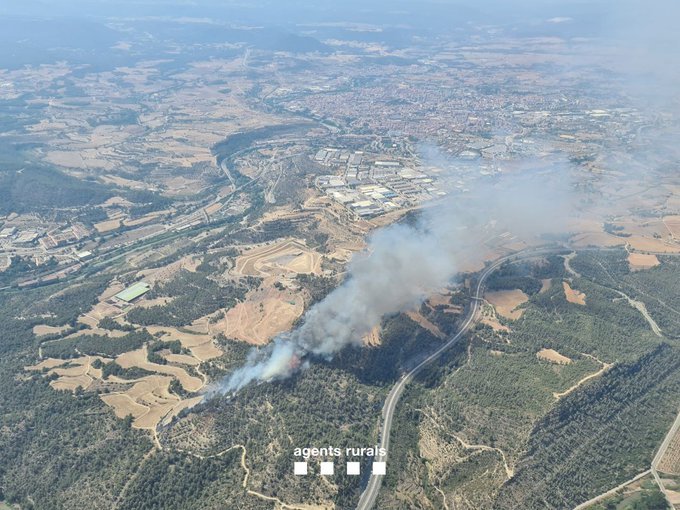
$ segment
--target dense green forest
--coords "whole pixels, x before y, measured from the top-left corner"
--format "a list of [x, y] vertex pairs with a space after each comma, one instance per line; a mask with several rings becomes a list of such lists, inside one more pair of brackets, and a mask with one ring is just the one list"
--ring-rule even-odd
[[22, 366], [34, 362], [38, 344], [31, 331], [35, 324], [74, 322], [77, 315], [89, 309], [93, 300], [105, 287], [100, 281], [65, 289], [56, 287], [1, 294], [0, 299], [0, 427], [0, 490], [8, 503], [19, 503], [25, 509], [109, 508], [152, 444], [146, 433], [131, 429], [127, 421], [117, 419], [95, 393], [82, 393], [76, 396], [68, 392], [55, 392], [41, 375], [23, 372]]
[[495, 505], [497, 509], [518, 508], [532, 509], [545, 508], [564, 508], [571, 507], [636, 475], [649, 465], [656, 449], [675, 418], [680, 401], [680, 348], [662, 344], [635, 362], [618, 365], [593, 384], [565, 398], [543, 418], [537, 422], [529, 440], [525, 456], [519, 464], [516, 475], [503, 488]]
[[[680, 346], [655, 334], [643, 316], [615, 291], [611, 282], [598, 279], [600, 264], [578, 266], [581, 278], [565, 273], [561, 257], [543, 262], [506, 265], [490, 281], [491, 289], [523, 288], [531, 297], [520, 320], [501, 320], [511, 331], [498, 333], [488, 326], [478, 325], [468, 338], [444, 356], [438, 364], [421, 373], [406, 392], [395, 416], [390, 460], [403, 468], [388, 472], [380, 498], [390, 508], [442, 506], [442, 495], [435, 487], [447, 494], [449, 501], [465, 502], [462, 508], [569, 508], [647, 469], [653, 453], [667, 431], [678, 409]], [[586, 295], [586, 306], [567, 302], [561, 283], [564, 278]], [[553, 349], [572, 361], [560, 366], [537, 358], [536, 353], [543, 348]], [[566, 391], [583, 378], [599, 371], [606, 362], [614, 367], [557, 400], [555, 394]], [[631, 275], [651, 292], [658, 276], [651, 270]], [[442, 453], [432, 459], [423, 447], [424, 437]], [[552, 286], [539, 292], [541, 279], [552, 278]], [[485, 449], [463, 447], [456, 437]], [[630, 277], [627, 266], [621, 266], [621, 277]], [[585, 251], [574, 260], [599, 254]], [[655, 295], [665, 292], [667, 285], [661, 285]], [[581, 447], [584, 436], [589, 438], [587, 446]], [[509, 480], [505, 464], [514, 474]], [[674, 271], [673, 264], [663, 271]]]
[[122, 510], [157, 510], [174, 509], [199, 510], [236, 508], [246, 510], [263, 510], [272, 508], [272, 503], [247, 495], [241, 485], [245, 473], [240, 465], [241, 449], [235, 449], [222, 456], [205, 459], [198, 458], [179, 453], [157, 452], [145, 463], [138, 476], [129, 487], [119, 507]]
[[86, 181], [69, 176], [51, 167], [30, 165], [26, 168], [0, 172], [0, 214], [5, 215], [15, 211], [19, 213], [48, 210], [50, 211], [56, 208], [77, 207], [101, 203], [112, 196], [110, 189], [103, 185], [93, 181]]
[[58, 340], [44, 343], [42, 347], [43, 356], [57, 358], [71, 358], [83, 355], [97, 355], [107, 357], [114, 357], [127, 352], [141, 348], [145, 343], [149, 342], [154, 338], [144, 329], [131, 332], [121, 337], [112, 337], [96, 335], [84, 335], [71, 338]]
[[660, 265], [643, 271], [630, 271], [627, 260], [627, 252], [622, 249], [581, 252], [572, 262], [572, 266], [576, 271], [581, 272], [594, 282], [622, 291], [632, 298], [644, 302], [648, 311], [657, 322], [666, 335], [675, 338], [680, 338], [680, 293], [677, 288], [678, 276], [680, 269], [680, 261], [677, 256], [667, 255], [658, 255]]

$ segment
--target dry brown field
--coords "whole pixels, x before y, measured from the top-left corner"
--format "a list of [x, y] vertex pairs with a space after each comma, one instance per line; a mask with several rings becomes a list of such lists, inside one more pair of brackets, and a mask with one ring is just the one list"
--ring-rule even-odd
[[450, 302], [451, 297], [451, 293], [445, 289], [441, 291], [433, 294], [427, 299], [427, 303], [432, 307], [441, 306], [451, 307], [452, 306]]
[[101, 369], [96, 369], [90, 365], [96, 358], [104, 363], [111, 361], [109, 359], [97, 356], [81, 356], [83, 357], [66, 360], [47, 358], [35, 365], [23, 367], [25, 370], [34, 371], [39, 371], [43, 369], [48, 369], [47, 375], [58, 375], [57, 379], [50, 382], [50, 386], [57, 390], [75, 391], [79, 387], [86, 389], [92, 384], [95, 379], [100, 379], [102, 375]]
[[410, 319], [417, 323], [436, 337], [443, 340], [446, 336], [439, 328], [425, 317], [418, 311], [410, 311], [405, 313]]
[[572, 363], [572, 360], [568, 357], [567, 357], [552, 349], [543, 348], [536, 353], [537, 358], [554, 363], [563, 365]]
[[509, 333], [511, 330], [508, 326], [501, 324], [497, 317], [493, 314], [486, 315], [482, 317], [480, 322], [491, 327], [494, 331], [499, 332], [504, 332]]
[[144, 347], [140, 349], [122, 354], [117, 357], [116, 361], [121, 367], [125, 368], [138, 367], [153, 372], [170, 375], [176, 378], [182, 385], [185, 390], [189, 392], [195, 392], [202, 388], [203, 382], [200, 378], [191, 376], [183, 368], [174, 366], [157, 364], [148, 361], [147, 356], [147, 349]]
[[672, 236], [676, 240], [680, 240], [680, 215], [675, 215], [673, 216], [667, 216], [663, 218], [663, 222], [668, 231]]
[[62, 376], [55, 380], [50, 382], [50, 386], [56, 390], [70, 391], [75, 392], [78, 387], [86, 389], [92, 384], [93, 378], [88, 375], [84, 374], [83, 375], [73, 376]]
[[105, 207], [117, 206], [128, 207], [132, 206], [133, 204], [123, 197], [119, 196], [114, 196], [105, 201], [102, 205]]
[[104, 175], [101, 179], [105, 182], [114, 184], [118, 186], [139, 190], [146, 189], [149, 187], [146, 183], [139, 181], [129, 179], [118, 176], [112, 175]]
[[672, 438], [664, 455], [661, 459], [658, 466], [658, 470], [664, 473], [676, 475], [680, 475], [680, 430]]
[[68, 325], [57, 327], [45, 325], [37, 325], [33, 327], [33, 334], [37, 336], [42, 336], [47, 335], [58, 334], [63, 332], [69, 329]]
[[194, 357], [201, 361], [205, 361], [219, 357], [223, 354], [222, 350], [213, 343], [213, 339], [211, 335], [203, 333], [189, 333], [184, 331], [180, 331], [176, 328], [160, 326], [150, 326], [146, 328], [151, 334], [161, 333], [161, 340], [168, 341], [179, 340], [183, 347], [189, 349]]
[[379, 346], [381, 342], [381, 329], [380, 325], [377, 325], [367, 334], [363, 337], [363, 344], [369, 346]]
[[630, 253], [628, 256], [628, 261], [630, 269], [633, 271], [648, 269], [656, 266], [660, 264], [660, 263], [656, 255], [652, 254]]
[[604, 232], [587, 232], [589, 233], [578, 234], [571, 238], [571, 244], [577, 248], [592, 246], [600, 246], [605, 247], [622, 246], [627, 242], [624, 239]]
[[205, 214], [211, 215], [219, 211], [223, 206], [223, 204], [218, 202], [219, 203], [211, 204], [203, 210], [207, 213]]
[[[160, 421], [177, 407], [188, 407], [187, 400], [183, 401], [175, 395], [169, 392], [169, 385], [172, 379], [171, 377], [156, 375], [151, 375], [138, 380], [126, 391], [106, 394], [101, 395], [102, 401], [114, 408], [115, 414], [121, 418], [129, 415], [133, 415], [133, 427], [143, 429], [154, 429]], [[197, 399], [189, 399], [193, 402]]]
[[113, 408], [115, 413], [118, 418], [122, 418], [132, 414], [133, 418], [137, 418], [149, 411], [148, 407], [139, 404], [133, 400], [127, 395], [123, 393], [111, 393], [109, 394], [105, 394], [100, 397], [105, 403]]
[[194, 347], [190, 348], [192, 355], [201, 361], [207, 361], [222, 356], [223, 352], [219, 347], [211, 341]]
[[35, 371], [39, 371], [45, 368], [50, 369], [66, 364], [67, 360], [56, 359], [52, 358], [47, 358], [34, 365], [26, 366], [24, 370]]
[[527, 295], [522, 291], [518, 289], [514, 290], [506, 290], [487, 292], [484, 295], [485, 299], [491, 304], [501, 316], [513, 320], [519, 319], [525, 310], [516, 308], [529, 299]]
[[586, 305], [586, 295], [579, 291], [572, 289], [567, 281], [563, 281], [563, 287], [567, 301], [571, 303], [582, 305]]
[[665, 253], [675, 253], [680, 252], [680, 244], [676, 242], [671, 243], [665, 240], [634, 235], [626, 239], [631, 248], [641, 251]]
[[168, 362], [172, 363], [176, 363], [189, 365], [194, 366], [200, 365], [200, 361], [193, 356], [188, 355], [184, 354], [178, 354], [170, 353], [163, 356]]
[[156, 282], [163, 282], [169, 280], [182, 270], [185, 270], [191, 272], [195, 272], [202, 259], [203, 258], [190, 255], [167, 265], [157, 268], [137, 272], [137, 278], [142, 278], [148, 283], [153, 286]]

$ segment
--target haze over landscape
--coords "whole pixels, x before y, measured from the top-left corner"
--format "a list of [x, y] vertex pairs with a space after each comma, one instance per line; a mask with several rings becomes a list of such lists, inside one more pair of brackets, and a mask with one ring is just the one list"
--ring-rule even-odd
[[680, 5], [672, 1], [553, 0], [407, 1], [28, 0], [0, 4], [0, 381], [0, 509], [495, 509], [654, 510], [680, 508], [680, 147], [680, 32], [676, 28]]

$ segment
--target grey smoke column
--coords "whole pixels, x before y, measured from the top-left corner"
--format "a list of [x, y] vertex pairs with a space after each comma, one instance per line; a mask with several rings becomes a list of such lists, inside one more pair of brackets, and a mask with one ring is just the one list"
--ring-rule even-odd
[[367, 250], [355, 256], [349, 264], [349, 279], [306, 313], [304, 323], [296, 330], [279, 336], [267, 348], [252, 352], [245, 366], [237, 370], [219, 386], [222, 391], [234, 391], [255, 380], [269, 380], [288, 376], [296, 368], [298, 359], [308, 353], [329, 357], [347, 345], [361, 343], [363, 337], [378, 324], [384, 315], [412, 309], [455, 274], [456, 268], [451, 246], [455, 228], [453, 222], [435, 221], [428, 214], [416, 225], [397, 224], [379, 230], [369, 238]]
[[303, 324], [296, 330], [280, 335], [265, 348], [251, 351], [246, 364], [221, 381], [213, 391], [233, 392], [254, 381], [266, 381], [287, 377], [298, 368], [301, 358], [310, 353], [329, 357], [348, 345], [361, 344], [363, 337], [387, 315], [413, 309], [435, 291], [448, 283], [457, 271], [457, 262], [466, 258], [479, 259], [483, 238], [490, 234], [484, 228], [489, 224], [496, 224], [496, 229], [509, 227], [526, 235], [543, 232], [555, 232], [560, 218], [565, 217], [565, 198], [569, 190], [567, 186], [567, 167], [552, 164], [553, 170], [525, 171], [504, 181], [478, 183], [475, 192], [448, 197], [443, 201], [422, 211], [419, 221], [414, 224], [395, 224], [378, 230], [369, 237], [367, 249], [353, 257], [348, 269], [349, 276], [344, 283], [306, 313]]

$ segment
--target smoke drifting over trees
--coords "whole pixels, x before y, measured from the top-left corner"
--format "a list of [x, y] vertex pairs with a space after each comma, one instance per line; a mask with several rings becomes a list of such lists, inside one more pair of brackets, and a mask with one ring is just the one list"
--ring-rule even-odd
[[252, 382], [273, 380], [287, 377], [297, 370], [307, 354], [330, 358], [345, 346], [361, 345], [363, 337], [380, 322], [383, 316], [413, 309], [451, 280], [465, 259], [479, 260], [484, 237], [509, 227], [526, 235], [555, 232], [565, 214], [569, 194], [568, 169], [561, 165], [551, 165], [549, 170], [523, 170], [518, 175], [492, 182], [487, 180], [470, 193], [452, 193], [444, 200], [426, 207], [415, 222], [394, 224], [376, 231], [369, 237], [366, 250], [355, 255], [348, 267], [348, 276], [345, 282], [307, 312], [301, 327], [280, 335], [264, 349], [253, 349], [246, 364], [218, 383], [212, 392], [225, 393], [236, 391]]

